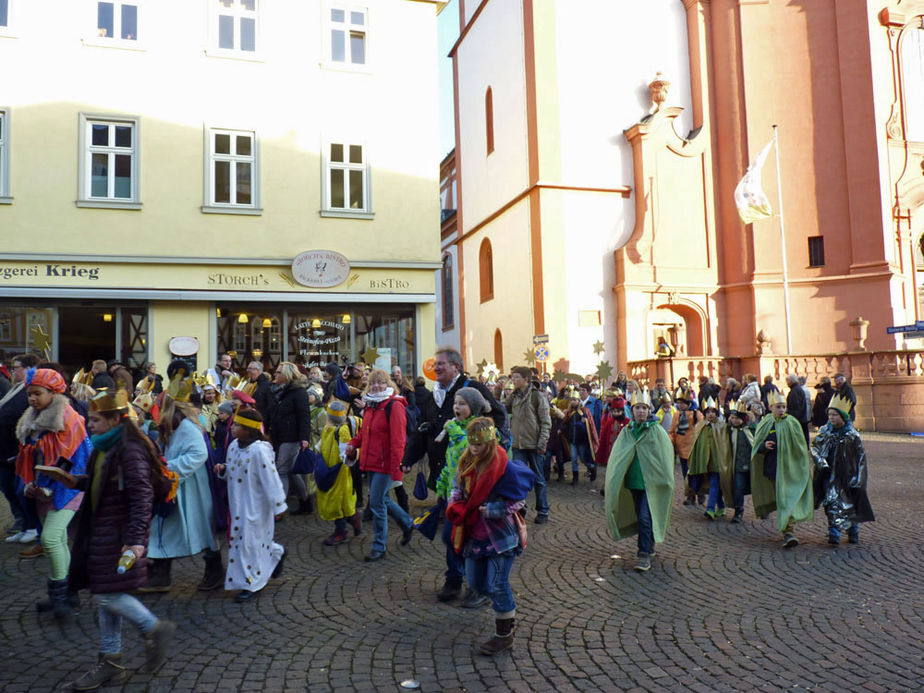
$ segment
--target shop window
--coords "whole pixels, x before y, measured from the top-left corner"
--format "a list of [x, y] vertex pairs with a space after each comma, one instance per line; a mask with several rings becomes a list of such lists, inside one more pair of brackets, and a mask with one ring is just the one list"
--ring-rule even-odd
[[7, 109], [0, 109], [0, 204], [13, 202], [10, 196], [9, 173], [9, 118]]
[[489, 239], [485, 238], [480, 245], [479, 254], [479, 267], [480, 301], [483, 303], [494, 298], [493, 267], [493, 260], [492, 247]]
[[253, 57], [257, 51], [258, 31], [258, 7], [257, 0], [211, 0], [212, 18], [211, 16], [212, 48], [219, 56], [232, 57]]
[[454, 324], [454, 295], [452, 255], [447, 253], [443, 257], [443, 261], [441, 273], [442, 315], [442, 330], [449, 330], [453, 328]]
[[259, 145], [255, 133], [251, 131], [216, 129], [208, 129], [207, 134], [207, 147], [208, 168], [206, 188], [208, 197], [201, 211], [205, 212], [258, 214], [262, 211], [259, 204]]
[[283, 344], [281, 334], [281, 327], [280, 320], [276, 317], [270, 318], [270, 326], [268, 332], [268, 349], [271, 356], [275, 362], [279, 361], [281, 357], [283, 349]]
[[494, 361], [502, 373], [504, 371], [503, 358], [503, 341], [502, 334], [499, 328], [495, 330], [494, 337]]
[[79, 174], [80, 188], [78, 206], [135, 209], [141, 209], [138, 163], [139, 145], [139, 119], [135, 117], [100, 117], [80, 114], [80, 138]]
[[332, 67], [364, 67], [367, 62], [367, 47], [368, 13], [366, 9], [361, 7], [351, 7], [339, 5], [333, 5], [329, 8], [327, 37], [329, 42], [327, 48], [327, 59]]
[[488, 86], [485, 96], [485, 117], [486, 139], [486, 154], [489, 155], [494, 151], [494, 129], [493, 96], [492, 88]]
[[321, 212], [321, 216], [336, 216], [372, 219], [370, 177], [366, 148], [363, 144], [331, 141], [324, 147], [325, 161], [325, 172], [322, 182], [322, 198], [324, 207]]

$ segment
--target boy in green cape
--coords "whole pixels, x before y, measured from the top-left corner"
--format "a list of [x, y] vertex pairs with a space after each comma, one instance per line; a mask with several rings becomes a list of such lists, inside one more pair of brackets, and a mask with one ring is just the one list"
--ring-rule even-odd
[[605, 511], [613, 536], [617, 540], [638, 534], [638, 550], [635, 570], [641, 572], [649, 571], [656, 542], [663, 542], [670, 516], [674, 489], [674, 454], [670, 439], [655, 417], [651, 416], [651, 403], [648, 390], [633, 392], [630, 401], [633, 419], [617, 438], [609, 457], [605, 482]]
[[718, 420], [718, 405], [711, 396], [704, 401], [703, 411], [705, 418], [695, 425], [689, 461], [688, 481], [694, 493], [701, 494], [705, 485], [708, 489], [708, 500], [704, 516], [709, 520], [713, 520], [718, 516], [724, 516], [726, 511], [726, 500], [731, 501], [732, 493], [732, 477], [730, 469], [730, 457], [725, 423]]
[[787, 549], [798, 545], [798, 541], [792, 533], [794, 523], [811, 520], [813, 516], [812, 464], [800, 422], [786, 413], [786, 402], [782, 394], [777, 392], [767, 395], [771, 413], [762, 419], [755, 432], [752, 454], [751, 475], [752, 499], [757, 516], [763, 518], [775, 510], [778, 511], [777, 525], [783, 536], [782, 548]]

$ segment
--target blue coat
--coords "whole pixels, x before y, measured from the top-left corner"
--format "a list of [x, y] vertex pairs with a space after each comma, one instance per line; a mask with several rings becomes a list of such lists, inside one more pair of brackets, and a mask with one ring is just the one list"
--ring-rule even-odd
[[166, 517], [157, 516], [152, 520], [148, 554], [152, 558], [171, 558], [194, 555], [206, 548], [214, 550], [218, 547], [214, 538], [212, 515], [212, 501], [207, 467], [208, 453], [202, 432], [192, 421], [184, 419], [173, 434], [164, 452], [168, 468], [179, 475], [180, 481], [178, 488], [176, 508]]

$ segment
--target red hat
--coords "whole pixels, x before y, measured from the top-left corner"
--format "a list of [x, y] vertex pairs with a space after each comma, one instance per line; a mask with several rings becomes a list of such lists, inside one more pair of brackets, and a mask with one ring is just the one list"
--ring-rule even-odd
[[254, 398], [246, 393], [240, 390], [234, 390], [231, 391], [231, 396], [241, 401], [246, 404], [250, 405], [254, 405], [256, 403]]
[[57, 371], [46, 368], [40, 368], [27, 370], [26, 384], [30, 386], [39, 386], [56, 393], [61, 394], [65, 392], [67, 387], [63, 377]]

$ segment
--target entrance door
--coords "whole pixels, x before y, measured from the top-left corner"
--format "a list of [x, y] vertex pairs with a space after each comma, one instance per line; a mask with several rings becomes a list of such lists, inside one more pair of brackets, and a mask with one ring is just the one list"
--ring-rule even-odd
[[82, 367], [88, 369], [93, 360], [98, 359], [110, 360], [116, 356], [116, 307], [93, 307], [63, 306], [58, 308], [58, 348], [59, 360], [65, 367], [73, 372]]

